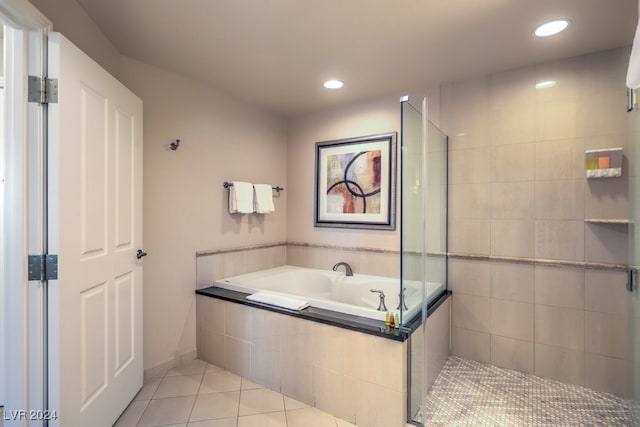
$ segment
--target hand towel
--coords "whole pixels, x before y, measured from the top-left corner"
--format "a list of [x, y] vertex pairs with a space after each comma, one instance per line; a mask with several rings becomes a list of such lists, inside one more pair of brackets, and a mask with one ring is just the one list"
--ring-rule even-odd
[[253, 186], [251, 183], [235, 181], [232, 184], [229, 188], [229, 213], [238, 213], [245, 214], [253, 212]]
[[264, 214], [276, 211], [275, 210], [272, 193], [273, 191], [271, 185], [265, 184], [254, 184], [254, 194], [253, 205], [255, 213]]
[[627, 75], [626, 80], [626, 85], [631, 89], [636, 89], [640, 87], [640, 22], [639, 22], [636, 30], [632, 46]]
[[298, 298], [272, 293], [261, 291], [246, 297], [247, 300], [284, 308], [300, 311], [309, 306], [309, 302], [305, 300]]

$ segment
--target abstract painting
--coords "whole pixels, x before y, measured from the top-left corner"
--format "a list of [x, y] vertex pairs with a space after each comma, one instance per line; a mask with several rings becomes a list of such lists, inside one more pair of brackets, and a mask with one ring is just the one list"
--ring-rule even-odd
[[384, 134], [316, 143], [316, 193], [315, 226], [320, 227], [395, 229], [396, 132]]

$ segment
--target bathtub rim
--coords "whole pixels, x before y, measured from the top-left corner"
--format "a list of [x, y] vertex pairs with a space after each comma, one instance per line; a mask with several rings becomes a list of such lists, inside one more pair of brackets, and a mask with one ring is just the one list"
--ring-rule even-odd
[[[250, 294], [226, 289], [215, 286], [195, 290], [197, 295], [223, 300], [298, 318], [376, 336], [400, 342], [407, 341], [411, 335], [422, 323], [421, 311], [417, 313], [404, 327], [387, 331], [383, 321], [362, 317], [314, 307], [309, 307], [300, 311], [296, 311], [255, 302], [246, 299]], [[451, 291], [445, 290], [427, 306], [427, 318], [451, 295]]]
[[[384, 319], [384, 312], [375, 310], [375, 305], [367, 307], [340, 301], [331, 302], [331, 298], [310, 296], [305, 294], [300, 295], [296, 294], [291, 295], [288, 291], [275, 290], [268, 287], [256, 286], [246, 283], [250, 281], [268, 279], [283, 274], [308, 272], [326, 277], [333, 282], [336, 278], [344, 277], [344, 273], [316, 268], [305, 267], [288, 264], [278, 266], [222, 278], [214, 280], [212, 285], [222, 288], [242, 293], [255, 293], [263, 291], [309, 300], [310, 306], [352, 315], [356, 317], [362, 317], [380, 321]], [[353, 273], [354, 278], [370, 279], [372, 280], [396, 283], [398, 277], [392, 277], [358, 273]], [[414, 297], [405, 305], [409, 306], [407, 316], [412, 321], [420, 312], [420, 301]], [[429, 306], [439, 298], [441, 293], [447, 288], [442, 288], [443, 284], [427, 282], [427, 286], [435, 285], [437, 291], [428, 293], [429, 301]], [[406, 286], [419, 294], [420, 281], [410, 280]], [[387, 310], [391, 313], [397, 314], [399, 310]], [[334, 304], [338, 308], [334, 309], [327, 307]], [[339, 308], [352, 309], [346, 312]], [[366, 290], [372, 286], [365, 286]], [[395, 301], [391, 306], [396, 305]]]

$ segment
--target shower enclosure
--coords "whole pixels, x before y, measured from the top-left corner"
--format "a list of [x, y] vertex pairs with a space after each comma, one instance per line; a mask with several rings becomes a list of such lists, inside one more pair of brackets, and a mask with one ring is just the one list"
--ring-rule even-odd
[[423, 407], [427, 393], [441, 366], [435, 361], [428, 361], [430, 352], [427, 346], [427, 319], [447, 295], [447, 265], [446, 261], [447, 241], [447, 136], [428, 120], [427, 98], [422, 100], [422, 105], [417, 109], [406, 97], [401, 100], [401, 278], [401, 293], [408, 282], [420, 282], [422, 290], [422, 310], [414, 319], [401, 319], [402, 324], [415, 329], [409, 341], [408, 362], [408, 391], [407, 414], [410, 423], [417, 425], [423, 425]]
[[640, 426], [640, 295], [639, 291], [640, 281], [640, 233], [635, 227], [640, 221], [640, 110], [636, 102], [637, 96], [636, 90], [629, 92], [629, 178], [629, 263], [627, 288], [630, 293], [628, 301], [629, 315], [629, 343], [630, 355], [629, 372], [631, 376], [630, 381], [630, 402], [629, 406], [631, 421], [631, 425]]

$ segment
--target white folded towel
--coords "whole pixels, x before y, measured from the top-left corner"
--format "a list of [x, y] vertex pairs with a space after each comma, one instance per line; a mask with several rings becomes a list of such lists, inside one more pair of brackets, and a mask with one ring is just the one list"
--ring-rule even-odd
[[264, 214], [276, 211], [275, 210], [273, 199], [273, 191], [271, 185], [265, 184], [254, 184], [254, 209], [255, 213]]
[[636, 33], [633, 39], [633, 44], [631, 48], [631, 55], [629, 58], [629, 67], [627, 70], [627, 87], [630, 89], [638, 89], [640, 86], [640, 22], [638, 22], [638, 26], [636, 29]]
[[640, 87], [640, 21], [636, 29], [632, 47], [626, 80], [626, 86], [632, 89], [636, 89]]
[[253, 186], [251, 183], [235, 181], [232, 184], [229, 188], [229, 213], [238, 213], [245, 214], [253, 212]]
[[247, 296], [246, 299], [252, 301], [266, 304], [278, 307], [287, 308], [287, 309], [300, 311], [309, 306], [309, 302], [305, 300], [298, 298], [262, 291], [261, 291], [254, 294]]

